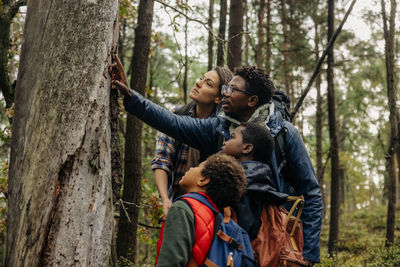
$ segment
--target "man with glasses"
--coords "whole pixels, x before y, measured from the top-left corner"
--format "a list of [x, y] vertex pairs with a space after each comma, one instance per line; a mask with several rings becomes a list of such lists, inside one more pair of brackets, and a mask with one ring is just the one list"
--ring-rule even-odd
[[270, 164], [275, 184], [279, 191], [294, 195], [303, 195], [305, 199], [305, 204], [302, 215], [304, 243], [303, 256], [309, 263], [320, 261], [319, 242], [322, 218], [322, 202], [320, 190], [310, 158], [300, 135], [295, 127], [290, 122], [282, 120], [271, 100], [275, 89], [272, 82], [262, 69], [254, 67], [243, 67], [235, 71], [235, 75], [229, 83], [222, 88], [222, 101], [221, 108], [215, 118], [200, 119], [177, 115], [151, 102], [129, 88], [122, 66], [116, 57], [117, 63], [112, 65], [113, 83], [125, 97], [124, 104], [126, 110], [156, 129], [166, 134], [182, 141], [186, 144], [200, 150], [204, 156], [211, 155], [219, 150], [224, 140], [228, 140], [232, 131], [242, 122], [253, 122], [267, 127], [273, 136], [277, 135], [281, 130], [285, 131], [285, 158], [287, 162], [290, 175], [293, 179], [290, 184], [279, 176], [276, 158], [273, 154]]

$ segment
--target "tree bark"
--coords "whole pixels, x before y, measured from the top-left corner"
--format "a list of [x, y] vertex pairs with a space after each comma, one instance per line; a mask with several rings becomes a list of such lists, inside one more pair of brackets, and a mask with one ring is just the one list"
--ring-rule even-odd
[[[123, 194], [122, 199], [123, 207], [120, 212], [120, 218], [118, 226], [117, 249], [118, 256], [123, 256], [135, 263], [136, 245], [136, 233], [138, 224], [139, 208], [141, 193], [142, 164], [141, 159], [142, 122], [132, 115], [128, 114], [126, 129], [125, 144], [125, 153]], [[138, 15], [138, 24], [135, 30], [135, 40], [131, 65], [132, 65], [130, 86], [144, 96], [146, 82], [148, 61], [153, 13], [154, 0], [141, 0], [139, 4]], [[129, 218], [125, 215], [128, 214]]]
[[266, 23], [266, 57], [265, 66], [266, 72], [270, 77], [271, 67], [271, 56], [272, 58], [271, 40], [271, 0], [267, 0], [266, 5], [267, 14]]
[[[184, 72], [183, 87], [182, 85], [183, 91], [183, 95], [184, 103], [187, 104], [187, 100], [188, 82], [188, 72], [189, 68], [188, 63], [189, 65], [188, 54], [188, 25], [189, 21], [187, 17], [186, 16], [185, 23], [185, 32], [184, 30], [185, 36], [185, 45], [184, 49], [185, 53], [184, 64]], [[186, 12], [187, 14], [187, 9]]]
[[[330, 222], [328, 246], [328, 252], [331, 256], [335, 254], [337, 249], [337, 243], [339, 232], [339, 214], [340, 208], [339, 195], [340, 175], [339, 171], [340, 166], [339, 159], [338, 143], [337, 138], [335, 106], [334, 78], [333, 74], [334, 60], [333, 45], [328, 51], [328, 57], [327, 61], [328, 65], [327, 70], [328, 98], [328, 106], [329, 128], [330, 143], [331, 147], [330, 151], [331, 155], [331, 197], [330, 218]], [[334, 0], [328, 0], [328, 41], [329, 41], [334, 31]]]
[[109, 260], [113, 228], [113, 215], [112, 202], [109, 104], [109, 81], [108, 67], [111, 62], [111, 52], [113, 44], [113, 29], [117, 26], [118, 2], [101, 0], [94, 2], [83, 2], [78, 6], [74, 2], [38, 0], [28, 3], [15, 102], [15, 111], [10, 166], [6, 266], [101, 266]]
[[264, 14], [265, 4], [265, 0], [260, 0], [259, 3], [258, 18], [257, 33], [258, 39], [257, 50], [256, 61], [257, 67], [262, 68], [263, 63], [264, 59], [264, 55], [263, 51], [264, 45]]
[[[288, 24], [289, 26], [288, 20], [286, 2], [288, 0], [282, 0], [281, 3], [281, 9], [280, 11], [282, 27], [283, 39], [282, 45], [283, 65], [283, 74], [282, 79], [283, 79], [282, 83], [284, 84], [285, 91], [290, 97], [291, 95], [290, 88], [290, 81], [289, 60], [289, 41]], [[293, 103], [293, 99], [291, 96], [291, 103]]]
[[220, 18], [219, 23], [219, 31], [218, 35], [219, 39], [218, 38], [217, 58], [217, 66], [224, 66], [225, 62], [224, 57], [225, 38], [226, 26], [227, 4], [227, 0], [221, 0]]
[[[397, 181], [396, 172], [396, 152], [398, 149], [399, 144], [398, 135], [399, 135], [398, 128], [398, 112], [396, 104], [397, 100], [397, 91], [395, 79], [394, 43], [395, 37], [395, 15], [397, 4], [395, 0], [390, 0], [391, 6], [389, 21], [388, 19], [386, 15], [385, 2], [381, 0], [382, 15], [384, 31], [385, 45], [386, 77], [387, 89], [390, 115], [389, 116], [390, 130], [391, 130], [388, 150], [386, 158], [386, 167], [388, 175], [387, 180], [387, 194], [388, 200], [386, 230], [386, 239], [385, 243], [386, 247], [392, 246], [394, 241], [395, 219], [396, 197], [396, 179]], [[389, 28], [387, 24], [389, 22]]]
[[231, 0], [230, 13], [229, 19], [228, 44], [228, 57], [227, 64], [229, 69], [233, 71], [237, 67], [241, 67], [242, 47], [242, 39], [243, 31], [242, 33], [243, 25], [243, 0]]
[[213, 27], [214, 5], [214, 0], [209, 0], [209, 12], [208, 25], [209, 29], [208, 42], [208, 70], [211, 70], [213, 66], [213, 35], [212, 31]]
[[14, 1], [6, 1], [2, 0], [0, 11], [0, 86], [4, 99], [6, 103], [6, 108], [11, 107], [14, 102], [14, 89], [11, 83], [7, 66], [8, 64], [8, 52], [10, 45], [10, 29], [13, 19], [18, 12], [20, 6], [26, 5], [26, 0]]
[[244, 63], [245, 65], [249, 65], [249, 50], [250, 42], [249, 27], [250, 19], [248, 14], [249, 10], [247, 0], [243, 0], [244, 9], [244, 13], [245, 21], [244, 20], [245, 26], [245, 56]]

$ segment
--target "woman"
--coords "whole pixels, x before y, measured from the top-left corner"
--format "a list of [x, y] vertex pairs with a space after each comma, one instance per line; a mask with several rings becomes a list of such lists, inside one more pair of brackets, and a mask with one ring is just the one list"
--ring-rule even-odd
[[[163, 212], [166, 216], [172, 204], [172, 199], [182, 194], [179, 189], [179, 181], [187, 170], [191, 167], [195, 167], [199, 165], [201, 156], [198, 150], [190, 147], [168, 136], [163, 134], [158, 139], [156, 147], [156, 155], [152, 161], [151, 166], [154, 171], [156, 185], [163, 203]], [[218, 66], [203, 75], [203, 77], [196, 82], [189, 96], [194, 101], [176, 110], [175, 113], [182, 115], [188, 115], [195, 118], [206, 118], [215, 115], [217, 105], [221, 100], [221, 91], [222, 85], [227, 84], [232, 78], [232, 74], [230, 70], [226, 68]]]

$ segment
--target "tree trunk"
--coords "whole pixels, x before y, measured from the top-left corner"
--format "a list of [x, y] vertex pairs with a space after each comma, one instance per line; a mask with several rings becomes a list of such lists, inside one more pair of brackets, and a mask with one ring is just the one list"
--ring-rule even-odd
[[271, 56], [272, 58], [271, 42], [271, 0], [267, 0], [266, 5], [267, 14], [266, 25], [266, 57], [265, 66], [266, 72], [270, 77], [271, 67]]
[[237, 67], [241, 66], [242, 49], [242, 45], [243, 13], [243, 0], [231, 0], [230, 13], [229, 19], [228, 46], [228, 58], [227, 63], [229, 69], [233, 71]]
[[225, 37], [226, 25], [227, 5], [227, 0], [221, 0], [221, 5], [220, 14], [218, 40], [217, 59], [217, 66], [224, 66], [225, 62], [224, 57]]
[[265, 0], [261, 0], [259, 1], [258, 20], [257, 31], [258, 41], [257, 48], [256, 63], [257, 67], [262, 68], [263, 63], [264, 59], [264, 55], [263, 51], [264, 45], [264, 14], [265, 4]]
[[[340, 177], [339, 168], [340, 167], [339, 160], [338, 146], [336, 124], [335, 103], [334, 80], [333, 72], [334, 60], [333, 45], [328, 52], [328, 57], [327, 61], [328, 65], [327, 70], [328, 98], [328, 106], [329, 128], [330, 143], [331, 147], [330, 151], [331, 155], [331, 196], [330, 219], [329, 237], [328, 246], [328, 253], [332, 256], [336, 252], [339, 229], [339, 213], [340, 209], [339, 194]], [[330, 39], [334, 31], [334, 0], [328, 0], [328, 40]]]
[[247, 0], [243, 0], [244, 10], [245, 22], [245, 58], [244, 63], [245, 65], [249, 65], [249, 48], [250, 42], [249, 25], [250, 21], [248, 13], [248, 9], [249, 11]]
[[[188, 56], [188, 23], [189, 21], [187, 17], [186, 16], [185, 23], [185, 32], [184, 30], [185, 36], [185, 49], [184, 68], [184, 72], [183, 87], [182, 85], [183, 91], [183, 95], [184, 103], [187, 104], [187, 100], [188, 82], [188, 72], [189, 68], [188, 63], [189, 63]], [[186, 15], [187, 13], [187, 8], [186, 10]]]
[[209, 14], [208, 25], [209, 29], [208, 42], [208, 70], [211, 70], [213, 66], [213, 35], [212, 31], [213, 27], [213, 22], [214, 4], [214, 0], [209, 0]]
[[[382, 14], [384, 30], [385, 46], [386, 76], [388, 98], [390, 115], [389, 116], [390, 128], [391, 132], [388, 150], [386, 158], [387, 178], [387, 193], [388, 201], [386, 231], [386, 241], [385, 243], [386, 247], [393, 245], [394, 239], [396, 196], [396, 163], [395, 165], [396, 157], [396, 152], [398, 149], [399, 144], [398, 135], [399, 135], [398, 128], [398, 113], [396, 104], [397, 100], [397, 91], [395, 79], [394, 47], [395, 29], [395, 15], [397, 4], [395, 0], [391, 0], [391, 7], [389, 20], [387, 19], [385, 7], [385, 2], [381, 0]], [[389, 27], [388, 29], [387, 21], [389, 21]]]
[[117, 26], [118, 2], [101, 0], [95, 2], [82, 2], [78, 7], [75, 2], [37, 0], [28, 3], [15, 102], [15, 110], [9, 178], [9, 196], [6, 266], [100, 266], [109, 261], [113, 228], [113, 220], [111, 176], [110, 129], [109, 110], [109, 83], [108, 66], [111, 62], [111, 53], [113, 42], [113, 28]]
[[[326, 213], [326, 200], [324, 186], [324, 170], [322, 160], [323, 156], [322, 145], [322, 130], [323, 126], [322, 122], [323, 112], [322, 107], [321, 84], [321, 75], [319, 74], [316, 79], [317, 98], [316, 115], [316, 157], [317, 173], [317, 177], [320, 187], [322, 197], [323, 205], [323, 212]], [[316, 58], [317, 63], [320, 56], [319, 44], [320, 40], [319, 37], [318, 24], [317, 20], [314, 20], [314, 41], [315, 45], [314, 50]]]
[[8, 64], [8, 51], [10, 47], [10, 29], [13, 19], [16, 15], [18, 11], [20, 6], [26, 5], [26, 1], [19, 1], [11, 2], [2, 0], [3, 3], [0, 4], [0, 86], [4, 99], [6, 103], [6, 108], [11, 107], [14, 102], [14, 90], [11, 83], [7, 66]]
[[[284, 85], [285, 91], [290, 97], [291, 95], [290, 88], [290, 84], [289, 57], [289, 47], [288, 24], [289, 26], [288, 20], [286, 2], [288, 0], [282, 0], [281, 3], [281, 9], [280, 11], [282, 27], [283, 39], [282, 45], [283, 63], [283, 73], [282, 77], [283, 81], [282, 82]], [[291, 103], [293, 103], [294, 98], [291, 98]]]
[[[138, 224], [139, 208], [141, 193], [142, 164], [141, 157], [142, 122], [132, 115], [128, 114], [126, 129], [125, 144], [125, 153], [123, 194], [122, 198], [123, 206], [120, 212], [120, 218], [118, 226], [117, 249], [118, 256], [122, 256], [134, 262], [136, 251], [136, 233]], [[138, 24], [135, 33], [135, 40], [133, 52], [131, 78], [130, 86], [143, 95], [145, 94], [145, 89], [150, 41], [154, 1], [152, 0], [141, 0], [139, 4], [138, 15]]]

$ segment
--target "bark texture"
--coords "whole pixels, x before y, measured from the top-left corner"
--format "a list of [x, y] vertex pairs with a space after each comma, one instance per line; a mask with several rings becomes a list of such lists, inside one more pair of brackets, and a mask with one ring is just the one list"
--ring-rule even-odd
[[221, 5], [219, 19], [218, 45], [217, 52], [217, 66], [224, 66], [225, 62], [224, 60], [225, 42], [226, 23], [227, 7], [227, 0], [221, 0]]
[[[118, 256], [123, 256], [134, 262], [136, 251], [136, 234], [138, 223], [140, 197], [141, 195], [142, 164], [141, 160], [142, 122], [132, 115], [128, 114], [125, 138], [125, 162], [123, 192], [122, 201], [124, 205], [120, 212], [120, 218], [118, 226], [117, 249]], [[146, 82], [148, 61], [153, 13], [154, 0], [141, 0], [139, 4], [138, 25], [135, 31], [135, 42], [133, 51], [131, 79], [130, 86], [138, 92], [144, 95]]]
[[111, 61], [110, 54], [118, 8], [117, 1], [100, 0], [82, 2], [78, 5], [74, 2], [40, 0], [28, 3], [24, 33], [25, 33], [18, 76], [9, 178], [9, 203], [6, 262], [7, 266], [103, 266], [109, 261], [113, 227], [109, 108], [109, 83], [108, 66]]
[[387, 18], [386, 13], [385, 2], [381, 0], [382, 16], [383, 20], [385, 44], [386, 79], [390, 116], [389, 114], [390, 130], [391, 130], [388, 150], [386, 158], [387, 182], [387, 190], [388, 204], [387, 211], [386, 234], [386, 240], [385, 244], [387, 247], [393, 245], [394, 240], [395, 222], [396, 194], [396, 182], [397, 178], [396, 167], [396, 152], [398, 149], [399, 144], [398, 135], [399, 135], [398, 128], [398, 112], [396, 104], [397, 100], [397, 91], [395, 79], [395, 58], [394, 50], [395, 28], [395, 15], [397, 4], [395, 0], [391, 0], [390, 17]]
[[262, 68], [264, 57], [263, 49], [264, 47], [264, 18], [265, 0], [260, 0], [259, 2], [258, 19], [257, 32], [258, 40], [256, 57], [256, 61], [257, 67]]
[[233, 71], [237, 67], [241, 67], [242, 47], [243, 23], [243, 0], [231, 0], [230, 13], [229, 19], [228, 44], [228, 55], [227, 64], [229, 69]]
[[212, 69], [214, 61], [213, 60], [213, 47], [214, 39], [212, 29], [213, 29], [213, 25], [214, 7], [214, 0], [209, 0], [209, 12], [208, 25], [209, 29], [208, 42], [208, 69], [209, 71]]
[[[339, 221], [340, 201], [339, 197], [340, 175], [339, 153], [337, 135], [336, 125], [335, 102], [334, 79], [333, 69], [334, 63], [333, 45], [328, 51], [328, 57], [327, 61], [328, 65], [327, 72], [328, 96], [328, 107], [329, 127], [331, 162], [331, 191], [330, 224], [329, 232], [328, 251], [329, 255], [336, 253], [339, 230]], [[328, 0], [328, 41], [329, 41], [334, 32], [334, 0]]]

